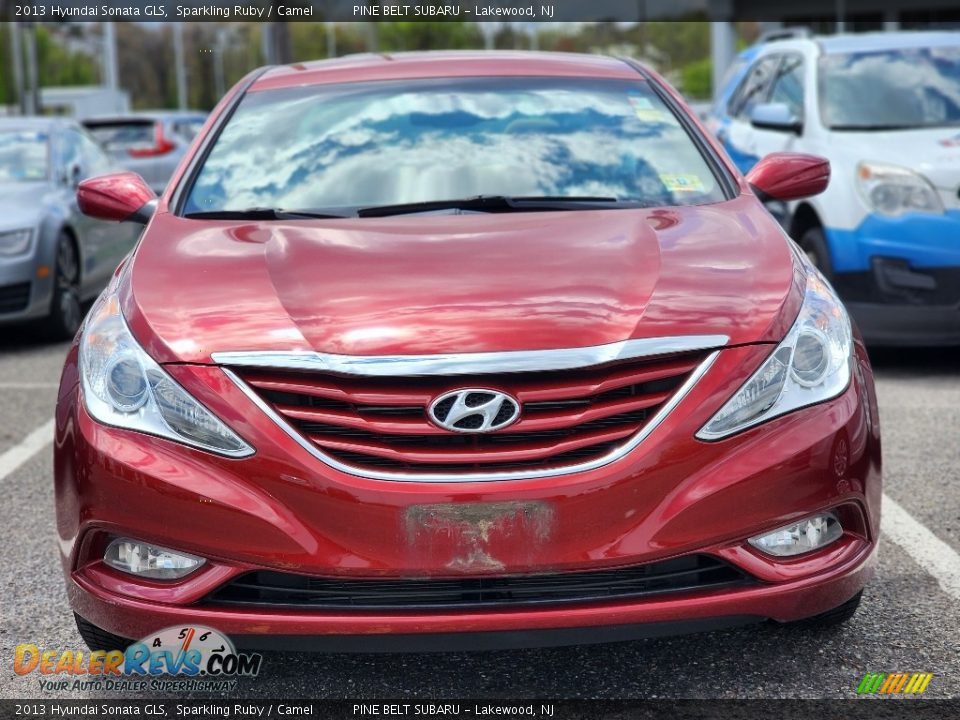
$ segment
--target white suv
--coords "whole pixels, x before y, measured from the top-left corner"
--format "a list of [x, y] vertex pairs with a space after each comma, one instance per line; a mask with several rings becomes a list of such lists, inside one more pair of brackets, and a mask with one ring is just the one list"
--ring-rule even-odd
[[721, 91], [707, 123], [743, 172], [769, 152], [794, 151], [823, 155], [832, 161], [832, 177], [826, 193], [810, 199], [771, 209], [810, 257], [829, 276], [857, 320], [865, 339], [874, 344], [960, 344], [960, 32], [906, 32], [795, 38], [763, 42], [742, 52]]

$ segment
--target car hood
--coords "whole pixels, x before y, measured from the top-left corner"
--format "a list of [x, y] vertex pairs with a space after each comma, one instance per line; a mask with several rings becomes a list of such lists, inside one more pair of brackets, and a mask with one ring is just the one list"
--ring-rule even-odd
[[9, 182], [0, 184], [0, 231], [34, 226], [38, 223], [41, 216], [40, 209], [44, 203], [51, 188], [45, 183], [37, 182]]
[[846, 145], [847, 152], [857, 154], [857, 160], [871, 160], [896, 164], [919, 172], [929, 179], [936, 188], [955, 191], [960, 184], [960, 128], [954, 127], [860, 133], [836, 132], [837, 145]]
[[732, 344], [781, 339], [797, 314], [802, 295], [802, 276], [782, 231], [753, 197], [744, 196], [716, 205], [674, 209], [492, 214], [436, 214], [382, 218], [255, 223], [192, 220], [161, 213], [152, 221], [124, 279], [121, 294], [125, 315], [139, 340], [159, 362], [207, 362], [219, 351], [314, 351], [354, 355], [432, 354], [569, 348], [605, 344], [628, 339], [686, 335], [726, 335]]

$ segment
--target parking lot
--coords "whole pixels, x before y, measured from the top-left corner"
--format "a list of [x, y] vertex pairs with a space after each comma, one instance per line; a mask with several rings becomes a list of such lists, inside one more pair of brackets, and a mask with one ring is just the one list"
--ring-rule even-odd
[[[596, 646], [472, 654], [320, 656], [270, 653], [259, 678], [242, 681], [233, 697], [482, 698], [584, 697], [598, 698], [851, 698], [865, 672], [933, 672], [926, 697], [960, 697], [960, 494], [957, 489], [960, 460], [960, 349], [884, 351], [875, 357], [884, 446], [886, 502], [878, 572], [855, 619], [841, 628], [819, 634], [764, 626], [692, 636]], [[0, 341], [0, 484], [2, 491], [0, 531], [4, 548], [1, 696], [5, 698], [57, 697], [40, 690], [36, 674], [19, 678], [12, 670], [13, 646], [26, 641], [48, 649], [84, 649], [67, 606], [55, 545], [51, 476], [52, 415], [59, 372], [66, 346], [25, 339], [14, 329], [4, 328]], [[86, 694], [66, 691], [59, 696], [78, 700]]]

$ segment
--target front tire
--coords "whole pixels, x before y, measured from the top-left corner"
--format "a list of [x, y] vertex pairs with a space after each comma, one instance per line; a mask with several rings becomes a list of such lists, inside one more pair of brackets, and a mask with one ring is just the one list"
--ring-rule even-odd
[[861, 604], [862, 591], [844, 603], [833, 609], [809, 618], [786, 624], [791, 628], [814, 631], [828, 629], [843, 624], [852, 618]]
[[798, 243], [808, 258], [821, 272], [828, 280], [832, 280], [833, 272], [828, 245], [822, 227], [811, 227], [804, 232]]
[[73, 338], [81, 325], [83, 318], [80, 300], [80, 264], [77, 249], [72, 237], [65, 232], [61, 232], [58, 241], [54, 277], [54, 287], [50, 313], [42, 324], [42, 330], [45, 336], [52, 340], [69, 340]]
[[91, 651], [124, 650], [135, 641], [111, 633], [95, 625], [75, 613], [74, 614], [75, 621], [80, 634], [85, 643]]

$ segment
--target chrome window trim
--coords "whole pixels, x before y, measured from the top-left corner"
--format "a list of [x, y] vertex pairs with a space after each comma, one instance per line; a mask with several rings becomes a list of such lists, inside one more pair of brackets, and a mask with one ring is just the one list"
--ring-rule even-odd
[[376, 377], [479, 374], [545, 371], [580, 369], [611, 362], [657, 355], [712, 349], [726, 345], [730, 339], [724, 335], [701, 335], [628, 340], [609, 344], [567, 349], [426, 355], [358, 356], [299, 351], [215, 352], [211, 354], [213, 361], [219, 365], [314, 371]]
[[293, 440], [311, 455], [338, 471], [361, 478], [402, 482], [443, 483], [482, 482], [537, 479], [560, 476], [593, 470], [617, 461], [632, 451], [655, 430], [683, 399], [714, 363], [720, 351], [716, 348], [696, 368], [665, 404], [643, 426], [639, 431], [625, 442], [605, 455], [587, 462], [549, 469], [455, 474], [445, 473], [390, 472], [354, 467], [327, 455], [292, 426], [250, 387], [228, 368], [222, 368], [225, 373], [247, 397], [269, 417]]

